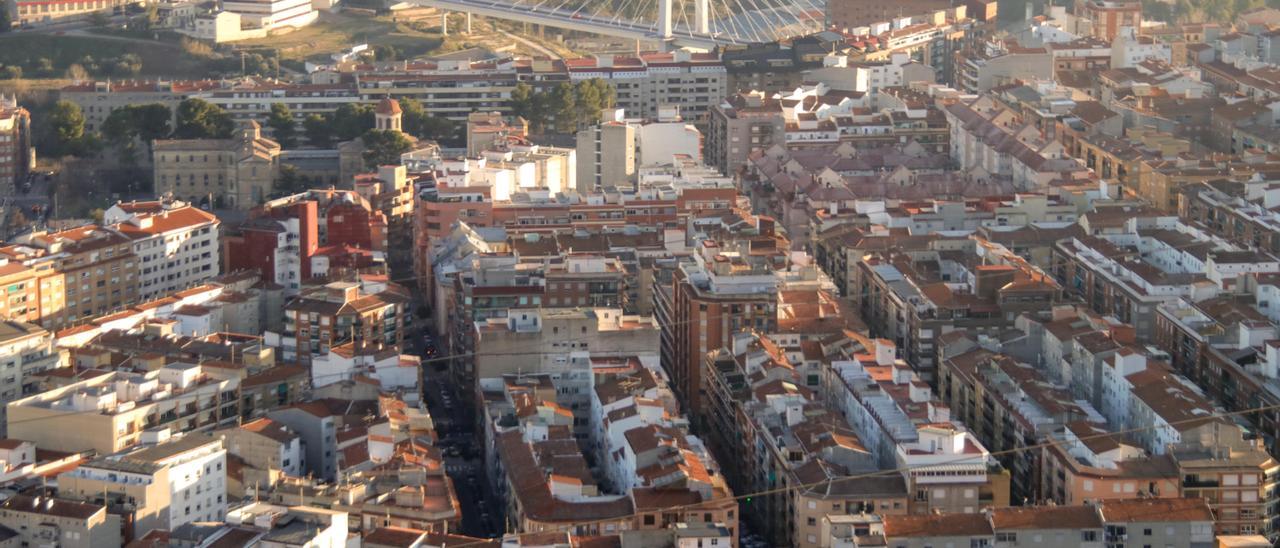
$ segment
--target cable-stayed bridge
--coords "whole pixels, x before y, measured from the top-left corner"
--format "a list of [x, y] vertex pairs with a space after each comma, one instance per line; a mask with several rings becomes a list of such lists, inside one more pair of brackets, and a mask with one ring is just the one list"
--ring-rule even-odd
[[709, 49], [719, 46], [769, 42], [818, 30], [823, 26], [822, 0], [413, 0], [419, 4], [431, 6], [447, 11], [462, 12], [577, 31], [588, 32], [627, 39], [660, 42], [670, 46]]

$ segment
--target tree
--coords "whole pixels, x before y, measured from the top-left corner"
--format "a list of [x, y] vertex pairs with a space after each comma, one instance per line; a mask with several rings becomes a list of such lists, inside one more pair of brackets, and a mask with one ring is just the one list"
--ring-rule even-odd
[[66, 77], [69, 79], [76, 82], [80, 82], [88, 80], [89, 76], [87, 72], [83, 66], [79, 64], [72, 64], [68, 67]]
[[223, 138], [229, 138], [234, 130], [234, 123], [226, 112], [217, 106], [197, 98], [190, 98], [182, 101], [179, 105], [177, 111], [177, 125], [174, 132], [174, 136], [181, 139]]
[[363, 156], [367, 168], [374, 169], [382, 165], [398, 165], [402, 154], [410, 151], [413, 143], [401, 132], [371, 129], [362, 136], [365, 148]]
[[424, 137], [423, 132], [424, 125], [427, 123], [428, 116], [424, 108], [420, 102], [412, 98], [406, 98], [398, 101], [402, 111], [402, 128], [405, 132], [417, 137]]
[[134, 107], [130, 105], [114, 109], [103, 122], [100, 128], [100, 132], [107, 142], [116, 146], [122, 146], [132, 141], [136, 136], [136, 127], [133, 116]]
[[118, 150], [120, 160], [127, 165], [134, 165], [137, 159], [136, 152], [137, 130], [133, 112], [135, 109], [132, 105], [114, 109], [102, 123], [100, 132], [107, 142]]
[[63, 100], [57, 102], [50, 111], [48, 123], [54, 137], [54, 142], [58, 155], [75, 154], [81, 145], [84, 137], [84, 129], [85, 119], [79, 106], [71, 102]]
[[604, 100], [599, 87], [591, 80], [578, 81], [575, 86], [576, 114], [576, 121], [580, 124], [590, 124], [599, 120], [604, 106]]
[[100, 132], [109, 144], [119, 148], [125, 162], [131, 164], [136, 160], [136, 146], [138, 141], [142, 141], [149, 148], [152, 141], [165, 137], [171, 132], [169, 128], [171, 113], [168, 107], [162, 104], [146, 104], [144, 105], [131, 105], [115, 109], [103, 122]]
[[383, 44], [373, 45], [371, 50], [375, 61], [393, 61], [397, 59], [398, 53], [394, 47]]
[[274, 57], [264, 55], [260, 53], [252, 53], [244, 56], [244, 71], [245, 75], [253, 75], [268, 76], [275, 75], [278, 71], [279, 67], [278, 60]]
[[560, 133], [571, 133], [576, 131], [577, 127], [578, 113], [574, 86], [568, 83], [560, 83], [551, 94], [551, 104], [554, 110], [552, 113], [555, 119], [555, 129]]
[[1231, 0], [1204, 0], [1198, 3], [1202, 15], [1206, 20], [1211, 22], [1226, 21], [1230, 18], [1232, 9], [1235, 3]]
[[533, 111], [535, 99], [535, 92], [531, 86], [523, 82], [519, 82], [512, 91], [510, 100], [512, 112], [517, 116], [522, 117], [531, 122], [533, 121]]
[[47, 57], [40, 57], [36, 63], [36, 72], [47, 77], [51, 77], [54, 72], [54, 65], [53, 60]]
[[280, 169], [279, 175], [273, 183], [273, 196], [278, 197], [286, 196], [299, 193], [305, 191], [308, 185], [306, 179], [301, 175], [296, 167], [291, 165], [282, 165]]
[[280, 144], [282, 148], [293, 148], [296, 146], [297, 134], [296, 126], [290, 109], [284, 103], [273, 103], [271, 107], [271, 111], [266, 124], [272, 131], [273, 138]]
[[13, 23], [10, 14], [11, 0], [0, 0], [0, 33], [7, 32], [11, 30]]
[[133, 118], [137, 135], [142, 141], [149, 144], [155, 140], [168, 137], [171, 132], [172, 111], [165, 104], [153, 103], [133, 106]]
[[453, 121], [442, 117], [428, 117], [423, 122], [420, 129], [421, 133], [416, 136], [426, 139], [438, 141], [452, 141], [457, 131], [457, 128]]
[[538, 93], [533, 98], [531, 112], [531, 117], [527, 119], [534, 128], [534, 133], [540, 133], [546, 130], [548, 119], [552, 116], [556, 109], [556, 104], [553, 95], [548, 93]]
[[599, 78], [592, 79], [601, 90], [601, 94], [603, 102], [603, 108], [614, 108], [616, 105], [616, 89], [610, 84], [604, 80]]
[[7, 65], [0, 69], [0, 79], [16, 80], [21, 79], [23, 75], [23, 71], [21, 67], [16, 65]]
[[333, 113], [331, 121], [334, 135], [339, 139], [344, 141], [355, 139], [374, 127], [375, 123], [374, 106], [365, 104], [353, 104], [349, 103], [341, 106]]
[[315, 147], [324, 148], [331, 146], [334, 137], [332, 129], [331, 122], [327, 117], [316, 114], [311, 114], [304, 120], [303, 125], [305, 135], [310, 145]]
[[142, 60], [137, 54], [131, 53], [126, 53], [113, 61], [109, 66], [110, 73], [115, 76], [133, 76], [138, 74], [142, 68]]

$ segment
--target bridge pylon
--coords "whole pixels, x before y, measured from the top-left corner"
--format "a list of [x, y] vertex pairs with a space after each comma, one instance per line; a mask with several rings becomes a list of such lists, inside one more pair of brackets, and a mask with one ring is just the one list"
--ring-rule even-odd
[[658, 29], [658, 35], [663, 41], [673, 37], [673, 4], [674, 0], [659, 0]]

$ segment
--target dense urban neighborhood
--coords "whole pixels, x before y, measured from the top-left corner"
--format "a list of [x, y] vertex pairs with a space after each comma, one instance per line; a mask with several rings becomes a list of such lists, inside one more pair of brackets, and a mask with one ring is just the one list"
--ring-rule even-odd
[[471, 546], [573, 548], [1265, 548], [1280, 544], [1280, 337], [1280, 5], [1258, 0], [1080, 0], [1052, 3], [981, 0], [411, 0], [0, 0], [0, 548], [454, 548]]

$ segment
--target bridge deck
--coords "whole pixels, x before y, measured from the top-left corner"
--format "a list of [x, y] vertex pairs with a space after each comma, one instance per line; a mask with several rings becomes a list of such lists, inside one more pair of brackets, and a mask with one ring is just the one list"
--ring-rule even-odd
[[[572, 30], [638, 40], [663, 41], [654, 26], [637, 23], [629, 20], [606, 18], [530, 6], [513, 6], [509, 0], [411, 0], [416, 4], [430, 6], [450, 11], [467, 12], [475, 14]], [[668, 40], [676, 46], [710, 50], [721, 45], [741, 44], [743, 42], [718, 33], [706, 34], [695, 33], [686, 28], [676, 27]]]

